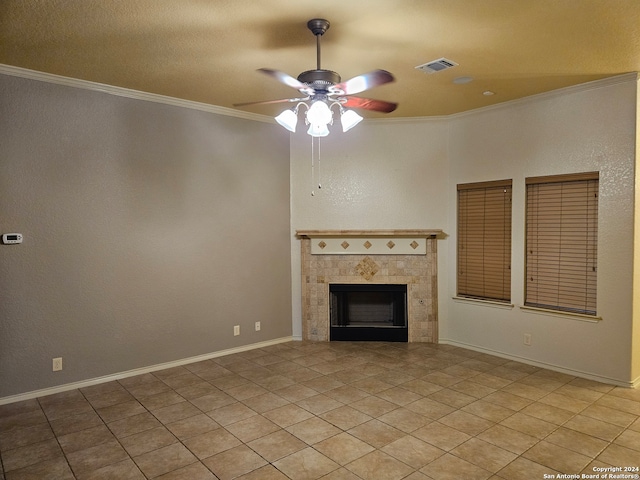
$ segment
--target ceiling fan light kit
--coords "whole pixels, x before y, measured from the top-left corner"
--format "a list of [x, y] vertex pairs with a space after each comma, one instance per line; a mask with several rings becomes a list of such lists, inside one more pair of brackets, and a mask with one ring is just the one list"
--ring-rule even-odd
[[341, 115], [341, 122], [344, 133], [349, 130], [355, 126], [363, 120], [363, 118], [353, 110], [344, 110]]
[[282, 113], [275, 117], [276, 122], [282, 126], [286, 129], [295, 134], [297, 123], [297, 106], [295, 110], [286, 110], [282, 112]]
[[235, 104], [235, 106], [240, 106], [291, 102], [298, 104], [292, 109], [287, 109], [275, 117], [276, 122], [291, 132], [296, 132], [299, 108], [305, 106], [305, 124], [309, 125], [307, 133], [313, 137], [323, 137], [329, 135], [328, 125], [333, 125], [333, 114], [332, 109], [336, 107], [340, 117], [343, 132], [348, 131], [364, 119], [354, 111], [344, 107], [363, 109], [385, 113], [393, 112], [397, 107], [397, 103], [351, 96], [370, 88], [394, 81], [393, 75], [384, 70], [375, 70], [342, 82], [339, 73], [321, 68], [320, 55], [320, 38], [328, 29], [331, 23], [324, 19], [312, 19], [307, 22], [307, 28], [316, 36], [317, 54], [317, 69], [303, 72], [298, 75], [297, 79], [277, 70], [262, 68], [257, 71], [274, 78], [287, 86], [297, 89], [305, 97]]

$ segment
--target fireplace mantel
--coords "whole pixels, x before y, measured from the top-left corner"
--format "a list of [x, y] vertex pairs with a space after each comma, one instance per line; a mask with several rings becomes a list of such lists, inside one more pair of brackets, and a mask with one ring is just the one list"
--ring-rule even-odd
[[434, 239], [441, 234], [443, 230], [425, 229], [396, 229], [392, 230], [298, 230], [296, 233], [298, 237], [311, 240], [311, 255], [356, 255], [360, 254], [381, 255], [425, 255], [427, 251], [427, 239]]
[[302, 320], [303, 338], [316, 341], [330, 341], [329, 316], [329, 284], [407, 284], [408, 306], [408, 342], [437, 342], [437, 240], [442, 237], [442, 230], [430, 229], [346, 230], [321, 230], [297, 230], [296, 235], [301, 241]]
[[311, 238], [320, 237], [370, 237], [419, 237], [421, 238], [434, 237], [442, 234], [442, 230], [434, 229], [389, 229], [385, 230], [297, 230], [296, 235], [300, 237], [307, 237]]

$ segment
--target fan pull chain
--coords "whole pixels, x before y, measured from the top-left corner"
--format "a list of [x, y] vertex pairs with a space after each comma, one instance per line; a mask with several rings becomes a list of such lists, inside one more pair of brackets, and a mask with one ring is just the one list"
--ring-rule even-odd
[[318, 139], [318, 156], [317, 160], [318, 180], [318, 187], [319, 191], [322, 188], [321, 183], [321, 150], [320, 146], [321, 142], [321, 138], [319, 136]]
[[311, 192], [311, 196], [315, 196], [314, 188], [315, 184], [314, 173], [315, 172], [314, 165], [314, 146], [313, 137], [311, 137], [311, 186], [312, 184]]
[[[315, 154], [316, 148], [314, 148], [314, 137], [311, 137], [311, 181], [312, 187], [311, 192], [311, 196], [315, 196], [316, 174], [315, 162], [316, 156]], [[321, 159], [320, 138], [318, 138], [317, 142], [317, 176], [318, 180], [317, 187], [319, 191], [322, 188], [321, 181]]]

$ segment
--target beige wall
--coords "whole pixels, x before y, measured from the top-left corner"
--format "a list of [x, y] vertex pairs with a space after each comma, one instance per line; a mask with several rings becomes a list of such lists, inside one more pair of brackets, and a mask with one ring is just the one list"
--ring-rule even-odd
[[[460, 116], [451, 120], [449, 211], [449, 225], [455, 225], [455, 184], [460, 183], [508, 178], [513, 179], [512, 286], [512, 309], [495, 308], [449, 299], [449, 314], [441, 326], [441, 338], [446, 341], [533, 361], [550, 367], [623, 384], [635, 378], [631, 371], [632, 345], [633, 260], [636, 86], [635, 75], [593, 84], [485, 111]], [[524, 247], [525, 177], [588, 171], [600, 171], [597, 308], [602, 320], [596, 323], [583, 321], [567, 316], [527, 312], [519, 308], [524, 303]], [[448, 264], [450, 297], [455, 294], [455, 251], [450, 248]], [[524, 332], [532, 334], [532, 346], [523, 345]], [[451, 243], [455, 245], [456, 235], [452, 227]]]
[[[636, 77], [597, 83], [595, 88], [581, 88], [448, 118], [366, 121], [348, 133], [334, 132], [321, 142], [320, 191], [312, 186], [310, 137], [302, 131], [289, 137], [280, 126], [0, 75], [0, 231], [24, 233], [26, 241], [21, 246], [0, 246], [0, 398], [291, 335], [300, 336], [300, 245], [293, 232], [298, 229], [373, 229], [406, 228], [442, 229], [446, 236], [438, 242], [440, 339], [444, 341], [624, 384], [640, 376], [640, 333], [633, 297], [635, 177], [637, 94]], [[604, 320], [592, 323], [521, 312], [523, 285], [524, 177], [596, 169], [601, 171], [598, 309]], [[503, 178], [514, 179], [513, 309], [497, 309], [451, 299], [455, 294], [455, 184]], [[51, 373], [51, 358], [64, 357], [64, 371]], [[521, 344], [524, 332], [532, 334], [532, 347]], [[232, 326], [241, 324], [242, 336], [232, 337]], [[253, 321], [262, 321], [262, 332], [253, 332]]]
[[[638, 354], [632, 352], [632, 332], [636, 94], [636, 78], [632, 75], [544, 95], [518, 102], [441, 119], [406, 121], [365, 121], [347, 134], [332, 133], [322, 145], [322, 192], [310, 197], [310, 138], [303, 132], [292, 136], [291, 161], [292, 185], [292, 233], [297, 229], [338, 229], [439, 228], [448, 235], [438, 243], [440, 340], [615, 383], [626, 384], [638, 377]], [[600, 170], [600, 197], [598, 311], [603, 320], [595, 324], [565, 317], [521, 311], [524, 294], [524, 177]], [[513, 178], [512, 308], [496, 308], [456, 300], [456, 183]], [[300, 334], [299, 247], [294, 239], [292, 251], [294, 334]], [[532, 346], [523, 346], [523, 333], [532, 334]], [[638, 327], [634, 336], [637, 353]]]
[[[636, 133], [635, 158], [635, 206], [634, 224], [636, 227], [634, 230], [634, 258], [633, 265], [634, 269], [633, 288], [633, 319], [632, 342], [632, 351], [633, 355], [631, 364], [632, 378], [640, 378], [640, 227], [640, 187], [640, 176], [638, 170], [638, 166], [640, 162], [640, 109], [636, 107], [636, 121], [635, 125]], [[637, 82], [637, 91], [636, 98], [640, 108], [640, 81]]]
[[[412, 120], [363, 122], [345, 134], [335, 127], [328, 137], [321, 139], [321, 153], [320, 174], [322, 189], [313, 188], [311, 169], [311, 138], [303, 130], [291, 136], [291, 202], [293, 305], [293, 331], [295, 336], [301, 337], [300, 240], [295, 238], [295, 231], [303, 229], [440, 229], [447, 231], [447, 136], [448, 126], [445, 119]], [[442, 294], [446, 289], [446, 269], [439, 278], [439, 306], [445, 303]], [[447, 243], [438, 241], [438, 263], [446, 261]]]
[[[9, 76], [0, 76], [0, 231], [24, 233], [24, 244], [0, 247], [0, 398], [12, 395], [205, 354], [239, 346], [290, 336], [289, 144], [286, 132], [274, 125]], [[52, 373], [52, 357], [63, 357], [63, 371]], [[233, 337], [233, 325], [241, 325], [241, 336]], [[253, 322], [261, 320], [261, 332], [254, 332]]]

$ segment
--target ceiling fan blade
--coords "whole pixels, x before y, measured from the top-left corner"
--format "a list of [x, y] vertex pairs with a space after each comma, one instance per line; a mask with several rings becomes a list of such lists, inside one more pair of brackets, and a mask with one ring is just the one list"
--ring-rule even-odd
[[349, 95], [359, 93], [366, 90], [386, 83], [392, 82], [395, 80], [392, 74], [384, 70], [379, 69], [352, 78], [348, 80], [337, 84], [331, 87], [330, 90], [339, 90], [345, 93], [342, 94]]
[[236, 103], [233, 104], [234, 107], [239, 107], [253, 105], [267, 104], [288, 103], [299, 102], [303, 101], [308, 100], [308, 97], [304, 97], [302, 98], [296, 98], [282, 99], [263, 101]]
[[264, 68], [260, 68], [258, 71], [274, 78], [284, 84], [288, 86], [296, 89], [303, 93], [308, 94], [313, 93], [313, 89], [309, 87], [295, 78], [283, 72], [271, 69]]
[[341, 104], [343, 107], [350, 108], [362, 109], [381, 112], [384, 113], [391, 113], [397, 108], [398, 104], [381, 100], [361, 98], [362, 97], [346, 97], [346, 102]]

